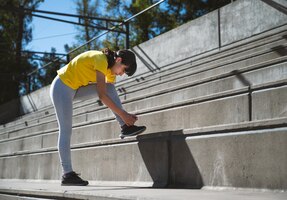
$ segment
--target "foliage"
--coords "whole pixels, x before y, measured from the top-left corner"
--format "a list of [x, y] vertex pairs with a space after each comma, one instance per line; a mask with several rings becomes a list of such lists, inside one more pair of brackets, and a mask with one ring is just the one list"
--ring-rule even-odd
[[25, 57], [21, 57], [21, 52], [24, 48], [32, 39], [32, 30], [31, 23], [32, 19], [31, 16], [26, 16], [21, 12], [21, 8], [28, 8], [35, 9], [42, 0], [0, 0], [0, 10], [1, 8], [0, 17], [0, 61], [0, 103], [3, 103], [19, 96], [19, 91], [27, 91], [27, 80], [26, 72], [33, 69], [34, 65], [29, 62], [29, 58]]
[[[78, 31], [79, 29], [79, 33], [76, 37], [80, 44], [85, 43], [89, 41], [100, 32], [100, 30], [89, 27], [89, 25], [92, 25], [97, 26], [99, 22], [90, 19], [88, 18], [83, 18], [79, 21], [86, 26], [77, 26]], [[99, 1], [97, 0], [92, 1], [90, 0], [78, 0], [74, 3], [76, 3], [76, 11], [78, 15], [93, 17], [95, 17], [99, 16], [99, 11], [98, 9], [99, 5]], [[100, 46], [98, 41], [94, 41], [89, 43], [88, 43], [84, 49], [82, 50], [96, 49]]]

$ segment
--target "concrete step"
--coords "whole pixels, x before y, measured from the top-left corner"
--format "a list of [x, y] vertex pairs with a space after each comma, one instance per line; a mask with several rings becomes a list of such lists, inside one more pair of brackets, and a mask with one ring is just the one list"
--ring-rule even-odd
[[[161, 92], [167, 89], [165, 88], [174, 88], [174, 86], [181, 85], [186, 84], [184, 83], [196, 82], [196, 80], [201, 80], [207, 78], [205, 77], [213, 76], [214, 72], [216, 74], [221, 72], [217, 70], [219, 69], [214, 69], [210, 71], [204, 71], [193, 74], [188, 75], [188, 76], [176, 78], [177, 77], [173, 78], [175, 80], [169, 80], [165, 81], [163, 80], [160, 82], [155, 82], [151, 85], [144, 86], [141, 90], [133, 91], [128, 92], [125, 96], [130, 100], [132, 100], [136, 97], [143, 98], [141, 94], [145, 94], [146, 97], [151, 96], [148, 94], [163, 93]], [[98, 108], [96, 101], [96, 99], [93, 99], [91, 103], [78, 104], [80, 105], [74, 109], [74, 115], [78, 115], [84, 112], [89, 112]], [[52, 109], [48, 112], [51, 113], [51, 114], [41, 118], [27, 122], [27, 124], [23, 123], [21, 127], [26, 128], [28, 123], [28, 125], [38, 124], [42, 122], [48, 121], [52, 119], [55, 119], [55, 117], [52, 113], [54, 112], [52, 107]], [[226, 67], [225, 71], [236, 69], [238, 67], [233, 64]], [[286, 74], [279, 74], [278, 79], [281, 79], [279, 78], [283, 76]], [[17, 129], [17, 127], [11, 127], [10, 130]], [[111, 115], [112, 114], [108, 111], [104, 111], [107, 113]], [[124, 99], [123, 102], [125, 104]], [[273, 76], [269, 76], [272, 77], [273, 79]], [[145, 104], [148, 105], [150, 104]], [[83, 119], [86, 120], [88, 119]]]
[[[218, 60], [226, 58], [232, 58], [241, 56], [246, 55], [246, 50], [249, 53], [253, 53], [255, 52], [273, 48], [277, 46], [271, 44], [280, 41], [282, 42], [277, 45], [282, 45], [286, 39], [286, 35], [287, 25], [264, 33], [257, 36], [252, 37], [239, 42], [234, 43], [230, 45], [208, 52], [193, 56], [187, 59], [183, 63], [175, 63], [170, 65], [165, 66], [161, 66], [161, 72], [165, 72], [174, 70], [175, 68], [180, 70], [185, 68], [191, 63], [197, 65], [206, 63], [215, 62]], [[146, 80], [153, 79], [154, 77], [158, 78], [156, 73], [147, 72], [149, 73], [141, 74], [135, 77], [128, 77], [123, 81], [122, 81], [116, 85], [119, 87], [130, 85], [132, 85], [139, 81], [140, 85], [142, 78], [146, 81]]]
[[[237, 70], [251, 65], [260, 63], [261, 64], [267, 61], [282, 57], [275, 52], [271, 51], [271, 53], [264, 53], [259, 56], [248, 55], [248, 58], [237, 58], [236, 61], [232, 60], [225, 63], [221, 63], [221, 65], [215, 64], [203, 66], [190, 66], [183, 71], [178, 71], [174, 73], [170, 72], [168, 75], [164, 76], [160, 72], [160, 78], [154, 80], [150, 82], [146, 81], [137, 87], [133, 86], [130, 90], [127, 87], [125, 93], [120, 94], [121, 101], [132, 99], [138, 96], [142, 96], [142, 94], [148, 95], [149, 93], [153, 93], [168, 88], [198, 80], [217, 75], [223, 73], [229, 72], [233, 70]], [[75, 106], [75, 113], [77, 113], [77, 108], [82, 108], [89, 105], [94, 104], [96, 100], [94, 99], [89, 101], [85, 101], [81, 104], [79, 106]]]
[[218, 75], [223, 73], [230, 72], [234, 70], [238, 70], [254, 64], [263, 63], [273, 59], [280, 58], [276, 52], [270, 52], [270, 53], [259, 55], [261, 56], [254, 56], [250, 55], [250, 57], [242, 59], [240, 58], [236, 61], [229, 61], [225, 63], [221, 63], [220, 65], [216, 64], [211, 64], [204, 66], [198, 66], [192, 69], [194, 70], [189, 69], [186, 71], [182, 71], [177, 74], [171, 74], [167, 75], [164, 79], [141, 85], [142, 86], [138, 88], [134, 87], [130, 89], [126, 89], [126, 93], [119, 96], [123, 99], [129, 99], [135, 96], [152, 92], [156, 91], [170, 87], [180, 84], [186, 83], [192, 81], [200, 80], [205, 78]]
[[[270, 49], [272, 48], [272, 42], [276, 42], [273, 45], [273, 47], [279, 46], [276, 44], [278, 43], [279, 45], [281, 41], [283, 44], [282, 38], [284, 38], [284, 34], [287, 32], [281, 31], [285, 29], [280, 28], [282, 29], [278, 29], [279, 33], [275, 33], [278, 35], [273, 35], [266, 37], [262, 38], [263, 42], [259, 40], [254, 40], [257, 42], [256, 45], [251, 43], [244, 46], [246, 47], [242, 48], [241, 46], [237, 47], [234, 51], [240, 55], [242, 54], [242, 52], [247, 55], [249, 54], [248, 49], [249, 48], [253, 48], [257, 47], [257, 52], [258, 51], [265, 48]], [[225, 58], [227, 55], [231, 55], [235, 53], [234, 52], [233, 52], [226, 54], [225, 51], [229, 50], [231, 50], [225, 47], [225, 49], [221, 50], [218, 54], [214, 53], [215, 55], [213, 59], [212, 53], [210, 56], [206, 55], [203, 57], [197, 58], [195, 57], [193, 62], [193, 66], [196, 66], [203, 63], [210, 63], [214, 59], [214, 60], [221, 58], [228, 59], [226, 60], [230, 59], [229, 57]], [[25, 127], [28, 122], [29, 125], [29, 117], [34, 118], [38, 118], [39, 116], [35, 113], [31, 114], [33, 115], [27, 115], [21, 118], [20, 123], [19, 121], [19, 126]], [[42, 116], [48, 115], [54, 113], [53, 109], [46, 109], [40, 112], [39, 111], [41, 117]], [[154, 79], [163, 79], [162, 73], [163, 74], [166, 72], [174, 70], [176, 68], [172, 68], [167, 70], [161, 70], [163, 71], [159, 74], [155, 76], [158, 76]], [[4, 126], [0, 126], [3, 128], [6, 128], [10, 126], [16, 122], [10, 123], [9, 123]], [[155, 74], [149, 74], [146, 78], [145, 76], [146, 82], [147, 78], [151, 77]], [[181, 70], [181, 66], [176, 67], [177, 71]], [[266, 45], [262, 47], [259, 46], [261, 45], [267, 43], [271, 43]], [[77, 107], [77, 103], [75, 103], [75, 107]], [[188, 68], [190, 68], [189, 64], [188, 66], [187, 64]], [[236, 54], [232, 56], [236, 56], [237, 58]], [[260, 49], [258, 49], [258, 47], [260, 47]], [[221, 62], [223, 61], [219, 61], [217, 62]], [[116, 84], [119, 86], [120, 82], [119, 84]], [[274, 34], [273, 31], [272, 34]], [[135, 85], [135, 83], [132, 84]], [[37, 121], [37, 119], [34, 120]], [[157, 77], [160, 76], [159, 78]]]
[[[148, 74], [146, 77], [142, 76], [141, 78], [144, 78], [144, 80], [137, 83], [133, 83], [117, 85], [120, 88], [124, 87], [126, 91], [136, 86], [140, 87], [142, 84], [146, 84], [155, 81], [160, 81], [170, 76], [175, 76], [179, 74], [191, 72], [198, 68], [202, 69], [203, 68], [209, 68], [212, 66], [220, 66], [225, 64], [237, 62], [241, 60], [250, 60], [247, 65], [253, 64], [267, 60], [268, 60], [268, 57], [259, 57], [257, 61], [257, 59], [250, 59], [250, 58], [273, 52], [276, 54], [270, 54], [270, 59], [282, 56], [287, 55], [287, 51], [285, 52], [287, 42], [286, 39], [279, 37], [281, 38], [261, 46], [256, 45], [256, 47], [252, 46], [252, 48], [245, 48], [230, 52], [221, 52], [213, 56], [213, 54], [205, 58], [202, 58], [198, 60], [193, 60], [183, 65], [180, 65], [172, 68], [164, 69], [152, 74]], [[280, 50], [282, 53], [280, 54]]]
[[[92, 113], [88, 113], [90, 115], [94, 115]], [[85, 120], [87, 117], [88, 116], [84, 116]], [[283, 72], [282, 70], [279, 70], [279, 72]], [[171, 92], [173, 90], [169, 91], [165, 91], [167, 92]], [[269, 70], [268, 67], [267, 70]], [[284, 79], [283, 82], [284, 84]], [[283, 74], [285, 73], [281, 73]], [[31, 131], [30, 133], [32, 133]], [[261, 68], [261, 70], [262, 70], [262, 69]], [[278, 70], [277, 69], [277, 71], [278, 71]], [[275, 73], [275, 75], [276, 75], [276, 74]]]
[[[158, 72], [155, 78], [150, 78], [153, 74], [150, 75], [144, 81], [138, 84], [133, 84], [125, 88], [126, 92], [120, 94], [121, 99], [124, 100], [137, 96], [137, 91], [140, 95], [143, 92], [151, 92], [158, 89], [153, 87], [156, 86], [161, 85], [161, 88], [165, 88], [167, 82], [170, 85], [177, 84], [171, 81], [177, 81], [185, 77], [194, 75], [191, 80], [196, 80], [199, 74], [204, 73], [210, 70], [213, 72], [212, 69], [220, 73], [222, 67], [224, 67], [227, 65], [233, 65], [233, 69], [239, 69], [244, 66], [255, 64], [277, 58], [282, 56], [276, 51], [271, 48], [265, 48], [265, 51], [258, 51], [254, 54], [250, 54], [247, 50], [244, 50], [244, 56], [239, 56], [235, 55], [234, 58], [226, 57], [224, 56], [219, 58], [225, 58], [222, 60], [210, 60], [210, 58], [208, 62], [203, 62], [197, 63], [195, 62], [184, 65], [184, 68], [180, 68], [180, 66], [175, 67], [167, 70]], [[92, 99], [93, 100], [88, 100], [79, 105], [81, 107], [88, 105], [96, 101]], [[287, 43], [284, 38], [279, 40], [281, 41], [276, 41], [276, 44], [272, 44], [276, 46], [279, 44]], [[183, 79], [181, 83], [187, 82], [190, 80]], [[285, 50], [285, 46], [280, 48]], [[272, 45], [271, 43], [267, 45]], [[76, 108], [79, 106], [74, 106]], [[148, 89], [147, 91], [144, 89]], [[228, 68], [229, 66], [225, 67]]]
[[[72, 156], [74, 169], [82, 174], [82, 177], [100, 184], [134, 186], [171, 187], [175, 185], [181, 188], [224, 187], [273, 189], [278, 190], [286, 190], [287, 186], [286, 176], [287, 158], [284, 153], [287, 149], [287, 121], [285, 117], [281, 119], [265, 120], [254, 122], [246, 122], [210, 127], [185, 130], [179, 130], [147, 134], [129, 138], [125, 140], [115, 139], [77, 144], [72, 146]], [[0, 156], [0, 163], [1, 169], [0, 174], [1, 179], [11, 179], [60, 180], [61, 170], [59, 165], [57, 149], [53, 147], [46, 149], [21, 152], [14, 155]]]
[[14, 194], [16, 195], [10, 194], [1, 194], [0, 192], [0, 199], [3, 200], [55, 200], [55, 199], [43, 197], [32, 197], [28, 195], [29, 196], [24, 196], [20, 194]]
[[[163, 88], [167, 85], [165, 84], [163, 83], [169, 83], [169, 81], [162, 81], [158, 84], [157, 84], [156, 81], [154, 85], [146, 87], [149, 90], [154, 87], [151, 87], [155, 85], [161, 85], [160, 87]], [[18, 125], [21, 127], [25, 127], [28, 125], [26, 124], [31, 124], [31, 122], [29, 121], [21, 121], [23, 122]], [[49, 113], [50, 114], [45, 116], [48, 117], [52, 115], [53, 115], [54, 111], [53, 108], [50, 108], [50, 110], [46, 110], [45, 113]], [[199, 76], [197, 71], [196, 74], [193, 76], [191, 76], [193, 80], [197, 78], [195, 77], [199, 77], [200, 79], [200, 74]], [[38, 123], [39, 121], [39, 116], [36, 120], [32, 120], [32, 123]], [[182, 82], [188, 81], [189, 80], [183, 79], [179, 80]], [[86, 102], [82, 105], [83, 104], [78, 105], [82, 107], [86, 104]], [[171, 84], [176, 84], [173, 82], [166, 86], [170, 87], [168, 86]], [[131, 92], [133, 94], [130, 96], [135, 96], [135, 94]], [[140, 92], [145, 92], [141, 90], [142, 91], [137, 91]], [[92, 102], [95, 102], [95, 100], [92, 100]], [[9, 128], [4, 129], [7, 130], [9, 130]], [[157, 88], [154, 88], [155, 91]], [[77, 108], [77, 106], [74, 107]], [[262, 56], [265, 57], [267, 56]], [[159, 89], [161, 88], [158, 88], [158, 90]], [[90, 103], [89, 101], [89, 103], [88, 106]], [[76, 108], [75, 111], [76, 113]], [[35, 115], [37, 116], [36, 113]], [[216, 70], [218, 70], [217, 68]], [[13, 130], [13, 127], [12, 128]]]
[[[224, 92], [239, 89], [244, 87], [232, 73], [226, 73], [213, 77], [170, 88], [154, 93], [149, 96], [143, 96], [138, 98], [134, 98], [133, 100], [124, 102], [124, 108], [130, 112], [147, 112], [143, 110], [149, 109], [148, 110], [158, 109], [159, 106], [178, 103], [189, 100]], [[268, 83], [275, 79], [280, 79], [284, 82], [287, 77], [287, 72], [286, 74], [287, 66], [285, 61], [283, 60], [287, 58], [280, 58], [263, 64], [247, 67], [238, 72], [247, 78], [253, 86]], [[97, 108], [93, 108], [94, 104], [89, 107], [84, 107], [79, 110], [75, 110], [74, 120], [74, 124], [85, 123], [96, 121], [99, 121], [112, 118], [113, 120], [113, 115], [110, 110], [105, 107]], [[32, 133], [57, 127], [55, 116], [48, 118], [46, 118], [40, 123], [22, 129], [18, 129], [0, 134], [3, 140], [6, 136], [13, 137], [12, 135], [18, 134]], [[274, 63], [273, 67], [268, 65]], [[48, 124], [54, 124], [52, 126]]]
[[[74, 133], [79, 132], [85, 133], [86, 137], [91, 134], [95, 134], [95, 130], [98, 133], [94, 139], [98, 139], [117, 138], [120, 132], [120, 130], [117, 123], [114, 119], [114, 117], [110, 117], [104, 119], [85, 122], [73, 125], [74, 129]], [[139, 118], [140, 118], [138, 123], [141, 124], [151, 125], [149, 129], [160, 129], [161, 124], [165, 130], [168, 121], [173, 119], [177, 115], [174, 115], [171, 119], [170, 116], [173, 112], [178, 115], [186, 109], [186, 115], [190, 108], [185, 108], [182, 105], [178, 104], [173, 110], [173, 106], [168, 105], [168, 110], [161, 106], [160, 111], [156, 110], [159, 114], [167, 115], [165, 116], [168, 117], [163, 120], [164, 124], [159, 123], [158, 125], [154, 124], [149, 124], [152, 123], [147, 121], [158, 119], [158, 115], [154, 109], [146, 110], [142, 113], [138, 113]], [[7, 133], [0, 135], [4, 138], [13, 138], [15, 137], [46, 133], [51, 132], [57, 132], [58, 128], [56, 120], [51, 122], [44, 123], [40, 125], [28, 127], [28, 128]], [[230, 104], [238, 102], [242, 107], [246, 116], [242, 116], [233, 118], [233, 120], [237, 121], [247, 120], [248, 114], [246, 105], [244, 106], [248, 99], [247, 96], [247, 89], [245, 89], [246, 94], [242, 95], [242, 90], [234, 92], [241, 94], [240, 96], [234, 98], [234, 100], [223, 100], [220, 104], [221, 107], [224, 107]], [[178, 121], [177, 120], [178, 124], [174, 124], [176, 127], [181, 126], [184, 118], [182, 115]], [[208, 104], [215, 106], [218, 103], [209, 103], [209, 100], [204, 107], [208, 106]], [[190, 103], [192, 104], [187, 107], [191, 106], [194, 109], [200, 105]], [[221, 105], [224, 101], [225, 105]], [[168, 128], [171, 128], [172, 123]], [[219, 94], [217, 98], [220, 98]], [[189, 126], [188, 123], [185, 125]], [[193, 111], [196, 112], [196, 110]]]
[[[251, 89], [245, 88], [231, 91], [223, 92], [213, 95], [191, 99], [186, 101], [155, 107], [157, 108], [143, 110], [138, 113], [139, 119], [139, 124], [143, 124], [148, 127], [146, 134], [155, 132], [186, 128], [193, 128], [241, 122], [253, 120], [269, 119], [287, 117], [286, 105], [287, 83], [287, 79], [269, 84], [264, 84], [251, 87]], [[57, 123], [55, 122], [46, 125], [44, 131], [38, 131], [43, 127], [36, 127], [29, 129], [25, 129], [18, 132], [12, 132], [0, 141], [0, 154], [7, 154], [11, 155], [19, 151], [56, 147], [58, 134]], [[110, 139], [118, 138], [120, 130], [116, 121], [112, 118], [101, 119], [97, 121], [91, 121], [78, 124], [74, 124], [72, 142], [74, 144], [85, 143], [89, 141], [100, 141]], [[155, 123], [158, 119], [162, 119], [159, 122]], [[269, 109], [267, 113], [265, 109]]]
[[[177, 76], [173, 76], [169, 75], [166, 79], [156, 80], [148, 84], [144, 83], [140, 88], [132, 88], [132, 90], [127, 90], [126, 94], [120, 94], [122, 101], [132, 99], [138, 96], [142, 96], [142, 94], [149, 95], [147, 94], [152, 93], [182, 84], [191, 82], [192, 81], [200, 80], [208, 77], [216, 75], [221, 73], [228, 72], [233, 70], [242, 68], [246, 66], [252, 65], [250, 60], [246, 60], [236, 63], [232, 62], [231, 64], [227, 65], [222, 64], [221, 66], [213, 65], [209, 66], [205, 69], [203, 68], [194, 72], [188, 73], [182, 73]], [[91, 99], [90, 101], [86, 101], [74, 107], [75, 115], [78, 107], [80, 111], [83, 107], [90, 105], [95, 106], [97, 99]], [[263, 62], [272, 59], [274, 54], [276, 59], [278, 57], [277, 53], [273, 53], [269, 58], [266, 54], [261, 56]], [[251, 56], [253, 60], [258, 59]], [[52, 113], [53, 111], [49, 112]]]
[[[167, 87], [164, 89], [149, 93], [123, 101], [123, 103], [128, 111], [134, 111], [141, 110], [146, 108], [150, 108], [166, 104], [174, 103], [202, 96], [214, 94], [220, 92], [236, 89], [244, 87], [244, 85], [240, 82], [236, 76], [229, 72], [230, 73], [224, 73], [218, 76], [215, 76], [202, 79], [198, 81], [197, 80], [188, 82], [183, 84], [174, 84], [174, 86]], [[245, 77], [253, 86], [278, 80], [282, 80], [287, 78], [287, 72], [286, 74], [287, 67], [286, 62], [274, 64], [270, 64], [274, 62], [272, 61], [244, 68], [240, 71], [241, 75]], [[91, 113], [92, 111], [97, 109], [94, 103], [90, 105], [81, 107], [81, 109], [75, 109], [74, 112], [75, 118], [78, 115], [86, 112], [91, 114], [95, 116], [96, 113]], [[130, 110], [129, 108], [129, 104], [134, 104]], [[90, 120], [90, 117], [87, 117], [86, 120]], [[149, 99], [153, 99], [152, 101]]]
[[[0, 195], [1, 199], [6, 200], [15, 200], [28, 198], [32, 200], [35, 195], [37, 199], [78, 199], [78, 200], [82, 199], [97, 200], [101, 199], [110, 200], [122, 199], [129, 200], [141, 200], [145, 199], [164, 200], [187, 200], [192, 199], [211, 200], [209, 199], [218, 200], [228, 199], [237, 200], [286, 200], [286, 192], [282, 191], [262, 190], [250, 189], [214, 188], [192, 189], [150, 188], [142, 187], [135, 187], [115, 186], [94, 184], [87, 187], [59, 187], [59, 183], [53, 183], [45, 181], [37, 182], [33, 182], [17, 180], [0, 180]], [[2, 193], [8, 193], [5, 195], [1, 194]], [[5, 197], [9, 196], [9, 198]]]

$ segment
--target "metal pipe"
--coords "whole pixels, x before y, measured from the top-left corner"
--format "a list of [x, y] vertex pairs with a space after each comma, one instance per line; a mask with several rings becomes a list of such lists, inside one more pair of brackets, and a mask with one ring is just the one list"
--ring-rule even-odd
[[66, 56], [68, 54], [56, 53], [45, 52], [33, 51], [22, 51], [22, 53], [26, 53], [39, 54], [47, 54], [60, 55]]
[[[111, 29], [101, 26], [85, 25], [84, 24], [71, 21], [59, 19], [45, 16], [41, 15], [33, 14], [29, 14], [32, 16], [42, 18], [56, 21], [68, 23], [77, 25], [86, 26], [93, 28], [107, 30], [111, 30]], [[115, 30], [112, 31], [117, 32], [124, 33], [126, 32]]]
[[43, 13], [48, 14], [57, 15], [64, 16], [73, 17], [86, 18], [98, 20], [104, 20], [116, 22], [123, 22], [120, 20], [113, 19], [103, 18], [90, 16], [80, 15], [71, 14], [63, 13], [54, 12], [41, 10], [37, 10], [29, 9], [25, 8], [24, 11], [35, 12]]

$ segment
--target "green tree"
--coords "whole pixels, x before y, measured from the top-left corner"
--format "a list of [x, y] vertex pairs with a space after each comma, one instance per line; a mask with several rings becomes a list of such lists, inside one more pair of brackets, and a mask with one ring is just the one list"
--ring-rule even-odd
[[[165, 15], [168, 15], [173, 23], [174, 21], [173, 26], [177, 26], [182, 24], [199, 17], [205, 14], [223, 6], [231, 2], [230, 0], [215, 0], [217, 1], [211, 0], [168, 0], [167, 3], [167, 8], [165, 11]], [[170, 27], [173, 28], [175, 27]]]
[[[140, 15], [133, 20], [131, 24], [131, 46], [137, 45], [154, 37], [159, 34], [160, 34], [157, 29], [158, 21], [157, 17], [160, 12], [160, 8], [158, 6]], [[148, 7], [154, 4], [157, 1], [149, 0], [132, 0], [132, 1], [131, 5], [127, 8], [131, 16], [136, 14]]]
[[24, 15], [23, 8], [35, 9], [43, 0], [0, 0], [0, 10], [1, 8], [0, 17], [0, 51], [1, 55], [0, 64], [1, 75], [0, 84], [0, 103], [3, 103], [19, 96], [19, 91], [26, 93], [28, 89], [27, 86], [27, 78], [26, 73], [34, 67], [29, 63], [28, 58], [22, 58], [21, 52], [26, 45], [32, 40], [32, 27], [30, 26], [32, 21], [32, 17], [28, 15]]
[[[127, 1], [115, 0], [106, 0], [104, 5], [105, 9], [105, 13], [104, 17], [110, 19], [115, 19], [123, 21], [129, 15], [128, 8], [130, 5]], [[124, 49], [127, 46], [125, 45], [126, 39], [126, 35], [122, 33], [116, 32], [109, 32], [106, 36], [102, 43], [104, 47], [107, 47], [114, 50]], [[126, 30], [124, 26], [119, 26], [119, 27], [114, 30]], [[118, 23], [113, 23], [114, 27]]]
[[[97, 23], [100, 23], [98, 22], [85, 17], [81, 19], [81, 23], [85, 25], [86, 26], [77, 26], [78, 31], [79, 29], [79, 33], [76, 37], [80, 45], [89, 41], [100, 32], [98, 29], [95, 29], [88, 26], [93, 25], [102, 25]], [[90, 17], [99, 17], [99, 9], [100, 5], [98, 0], [90, 1], [92, 0], [77, 0], [76, 3], [76, 11], [78, 15], [80, 15]], [[99, 42], [95, 40], [95, 41], [92, 42], [87, 44], [85, 48], [81, 48], [84, 49], [81, 51], [92, 49], [96, 49], [100, 46]]]
[[56, 53], [56, 49], [52, 47], [50, 52], [46, 54], [43, 55], [40, 60], [40, 66], [44, 66], [52, 62], [49, 66], [39, 70], [38, 73], [36, 73], [31, 82], [32, 84], [31, 86], [33, 89], [34, 90], [38, 89], [39, 85], [44, 86], [51, 84], [51, 83], [56, 76], [57, 74], [57, 70], [61, 68], [60, 67], [66, 64], [66, 58], [61, 56], [57, 56]]

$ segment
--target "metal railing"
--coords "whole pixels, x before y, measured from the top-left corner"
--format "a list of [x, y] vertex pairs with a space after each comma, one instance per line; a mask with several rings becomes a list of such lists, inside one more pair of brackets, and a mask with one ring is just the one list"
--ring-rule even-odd
[[[69, 55], [88, 45], [90, 43], [112, 31], [120, 27], [125, 25], [126, 27], [127, 33], [126, 33], [128, 36], [129, 32], [129, 27], [128, 22], [140, 15], [149, 10], [157, 6], [165, 1], [166, 0], [161, 0], [156, 3], [152, 5], [138, 13], [129, 18], [122, 21], [105, 31], [98, 35], [94, 37], [85, 43], [72, 50], [67, 53], [67, 55], [63, 55], [40, 67], [28, 73], [27, 72], [28, 80], [30, 79], [29, 77], [43, 69], [50, 67], [52, 64], [61, 60], [65, 57], [66, 57], [69, 59], [70, 56]], [[129, 47], [129, 38], [127, 38], [126, 46]], [[68, 59], [67, 62], [69, 61]]]

